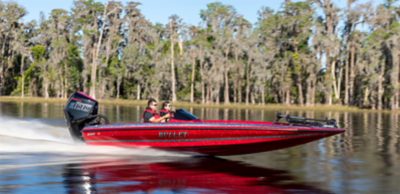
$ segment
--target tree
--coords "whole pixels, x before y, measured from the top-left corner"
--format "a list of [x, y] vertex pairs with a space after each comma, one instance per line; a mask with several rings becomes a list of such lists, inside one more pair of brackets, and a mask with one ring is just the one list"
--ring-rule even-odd
[[[208, 10], [201, 10], [200, 14], [202, 19], [207, 22], [205, 23], [209, 29], [208, 31], [209, 35], [213, 37], [214, 42], [215, 50], [223, 53], [224, 58], [217, 58], [215, 61], [217, 66], [222, 66], [214, 68], [217, 72], [221, 70], [223, 72], [224, 82], [224, 103], [229, 105], [229, 84], [228, 75], [231, 67], [231, 63], [228, 58], [229, 53], [232, 45], [233, 40], [233, 35], [237, 22], [235, 21], [237, 15], [236, 11], [231, 5], [225, 5], [218, 3], [211, 3], [207, 5]], [[219, 102], [219, 94], [218, 94], [217, 103]], [[219, 54], [215, 56], [220, 56]], [[217, 85], [219, 87], [219, 82]], [[217, 89], [219, 92], [219, 88]]]

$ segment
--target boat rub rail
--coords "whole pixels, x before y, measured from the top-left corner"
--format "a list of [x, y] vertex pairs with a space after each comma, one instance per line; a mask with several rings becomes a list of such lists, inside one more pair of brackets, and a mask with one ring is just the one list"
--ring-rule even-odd
[[150, 140], [91, 140], [85, 141], [89, 143], [104, 142], [184, 142], [203, 141], [230, 141], [235, 140], [254, 139], [271, 139], [280, 138], [299, 137], [303, 137], [320, 135], [322, 134], [316, 133], [314, 134], [302, 134], [288, 135], [268, 136], [248, 137], [242, 137], [222, 138], [210, 138], [190, 139], [178, 139]]
[[213, 129], [227, 129], [236, 130], [240, 129], [251, 130], [264, 130], [287, 131], [308, 131], [331, 132], [341, 132], [345, 131], [344, 129], [332, 128], [315, 127], [303, 126], [284, 126], [284, 129], [280, 124], [279, 126], [275, 125], [249, 124], [237, 124], [215, 123], [160, 123], [162, 124], [156, 123], [133, 123], [131, 124], [110, 124], [106, 125], [90, 126], [86, 127], [81, 131], [84, 132], [105, 131], [118, 129], [119, 130], [146, 130], [163, 129], [167, 130], [176, 129], [188, 129], [206, 129], [204, 130]]

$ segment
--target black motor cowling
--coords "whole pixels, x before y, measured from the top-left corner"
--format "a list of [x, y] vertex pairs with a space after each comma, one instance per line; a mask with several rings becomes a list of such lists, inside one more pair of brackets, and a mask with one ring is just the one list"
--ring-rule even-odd
[[70, 98], [65, 107], [64, 112], [70, 134], [74, 141], [75, 142], [84, 142], [81, 131], [85, 126], [92, 125], [105, 124], [109, 123], [106, 117], [98, 114], [98, 102], [94, 99], [82, 92], [77, 91]]

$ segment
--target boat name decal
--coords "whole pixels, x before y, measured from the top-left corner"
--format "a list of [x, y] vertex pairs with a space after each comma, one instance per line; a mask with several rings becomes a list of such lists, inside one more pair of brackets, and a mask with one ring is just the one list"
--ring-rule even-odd
[[87, 136], [91, 136], [97, 134], [95, 133], [87, 133]]
[[85, 112], [90, 112], [91, 108], [92, 110], [93, 105], [81, 103], [82, 102], [72, 102], [69, 107], [71, 109], [73, 109]]
[[159, 132], [159, 136], [160, 138], [163, 137], [173, 138], [174, 137], [187, 137], [188, 132]]

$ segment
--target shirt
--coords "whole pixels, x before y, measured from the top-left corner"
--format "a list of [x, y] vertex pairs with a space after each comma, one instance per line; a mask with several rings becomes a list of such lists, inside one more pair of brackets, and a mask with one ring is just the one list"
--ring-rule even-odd
[[144, 122], [149, 122], [149, 120], [153, 117], [154, 117], [152, 113], [148, 112], [145, 112], [143, 116], [144, 120]]

